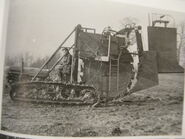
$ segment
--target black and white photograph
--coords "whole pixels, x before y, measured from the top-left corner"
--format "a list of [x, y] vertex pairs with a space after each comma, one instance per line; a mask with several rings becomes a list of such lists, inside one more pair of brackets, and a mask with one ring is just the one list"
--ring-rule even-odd
[[183, 128], [184, 82], [185, 48], [185, 13], [181, 12], [160, 9], [108, 0], [10, 0], [9, 4], [3, 76], [3, 82], [1, 120], [1, 131], [28, 135], [61, 137], [108, 137], [117, 136], [121, 137], [144, 136], [182, 136]]

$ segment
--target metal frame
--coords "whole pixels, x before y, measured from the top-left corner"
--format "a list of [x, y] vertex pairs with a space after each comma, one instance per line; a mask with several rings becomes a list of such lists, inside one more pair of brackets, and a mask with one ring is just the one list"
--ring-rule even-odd
[[85, 31], [85, 32], [92, 31], [93, 31], [94, 35], [96, 33], [96, 29], [92, 28], [88, 28], [82, 27], [81, 29]]
[[[40, 73], [44, 68], [51, 60], [61, 48], [65, 48], [63, 46], [68, 39], [72, 36], [72, 34], [78, 30], [78, 28], [81, 28], [81, 25], [77, 25], [73, 30], [65, 39], [61, 44], [54, 52], [48, 60], [42, 65], [40, 69], [35, 75], [32, 79], [31, 81], [33, 82], [38, 76]], [[57, 60], [57, 61], [52, 67], [49, 71], [48, 74], [49, 76], [49, 74], [61, 60], [62, 60], [63, 56], [62, 57]], [[77, 45], [76, 44], [76, 42], [75, 40], [75, 44], [72, 45], [69, 49], [69, 50], [73, 48], [73, 46]]]

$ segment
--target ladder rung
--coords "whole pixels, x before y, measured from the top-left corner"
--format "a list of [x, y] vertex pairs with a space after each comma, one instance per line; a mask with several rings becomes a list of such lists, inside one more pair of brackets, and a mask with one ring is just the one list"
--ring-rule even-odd
[[110, 73], [117, 73], [117, 71], [113, 71]]
[[111, 60], [115, 60], [116, 61], [117, 60], [118, 62], [118, 59], [115, 59], [111, 58]]
[[115, 72], [111, 72], [111, 75], [113, 73], [114, 74], [118, 74]]

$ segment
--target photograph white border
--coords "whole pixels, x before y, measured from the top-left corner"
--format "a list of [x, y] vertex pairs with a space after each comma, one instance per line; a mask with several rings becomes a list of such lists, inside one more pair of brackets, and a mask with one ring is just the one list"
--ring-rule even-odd
[[[134, 4], [136, 5], [148, 7], [155, 8], [163, 10], [168, 10], [172, 11], [181, 12], [185, 13], [185, 0], [107, 0], [110, 1], [119, 2], [123, 3]], [[0, 102], [2, 102], [2, 93], [3, 85], [2, 83], [3, 79], [4, 59], [5, 50], [6, 40], [6, 32], [7, 26], [8, 14], [9, 6], [8, 8], [9, 2], [9, 0], [0, 0], [0, 58], [1, 56], [0, 61]], [[166, 139], [185, 138], [185, 104], [183, 101], [183, 119], [182, 136], [132, 136], [126, 137], [128, 136], [120, 137], [106, 137], [109, 138], [131, 138], [136, 139], [134, 138], [144, 139], [142, 138], [151, 139], [157, 139], [155, 138]], [[61, 139], [61, 137], [57, 137], [41, 136], [37, 136], [21, 134], [3, 131], [0, 131], [0, 133], [7, 135], [19, 137], [22, 137], [34, 139], [34, 138], [39, 139]], [[2, 105], [0, 105], [0, 120], [1, 118], [1, 109]], [[185, 89], [185, 75], [184, 77], [184, 87]], [[185, 90], [184, 89], [184, 94], [185, 94]], [[185, 99], [185, 95], [184, 96], [184, 101]], [[102, 137], [97, 137], [100, 138], [104, 138]], [[69, 137], [67, 138], [71, 138], [73, 137]], [[90, 137], [89, 137], [87, 138], [92, 138]], [[1, 121], [0, 124], [1, 126]]]

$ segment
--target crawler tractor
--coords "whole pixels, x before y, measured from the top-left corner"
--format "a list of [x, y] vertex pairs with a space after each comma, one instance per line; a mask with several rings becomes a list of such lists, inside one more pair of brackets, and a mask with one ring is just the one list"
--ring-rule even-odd
[[[8, 78], [16, 77], [15, 79], [11, 79], [11, 85], [10, 96], [12, 100], [17, 101], [53, 103], [68, 104], [97, 104], [104, 101], [106, 102], [110, 100], [128, 95], [136, 91], [148, 88], [158, 84], [158, 76], [156, 58], [156, 52], [152, 51], [144, 51], [143, 48], [141, 32], [141, 26], [127, 25], [122, 30], [118, 31], [113, 30], [109, 27], [105, 28], [102, 33], [98, 34], [95, 29], [82, 27], [81, 25], [77, 25], [74, 29], [65, 39], [57, 49], [45, 63], [38, 69], [22, 67], [21, 69], [10, 69], [8, 73]], [[68, 48], [72, 54], [72, 58], [70, 82], [55, 81], [52, 77], [55, 72], [55, 68], [64, 57], [60, 57], [48, 70], [47, 68], [48, 63], [50, 63], [55, 55], [63, 48], [65, 44], [73, 34], [75, 34], [74, 44]]]

